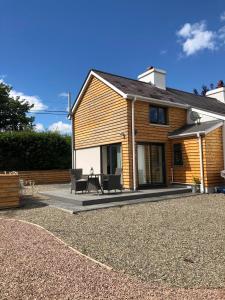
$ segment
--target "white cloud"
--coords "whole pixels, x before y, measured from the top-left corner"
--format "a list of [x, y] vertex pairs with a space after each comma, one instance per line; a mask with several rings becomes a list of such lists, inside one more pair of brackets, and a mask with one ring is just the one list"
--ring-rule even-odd
[[[13, 89], [12, 89], [10, 93], [10, 96], [14, 98], [20, 97], [19, 101], [26, 101], [30, 104], [34, 104], [34, 107], [30, 110], [33, 111], [44, 110], [48, 108], [48, 106], [44, 104], [42, 100], [41, 100], [39, 96], [33, 95], [34, 96], [27, 95], [22, 92], [19, 92]], [[7, 76], [5, 75], [0, 75], [0, 83], [2, 83], [7, 84], [4, 79]]]
[[59, 97], [68, 97], [68, 93], [64, 92], [60, 92], [62, 93], [58, 94]]
[[218, 37], [223, 44], [225, 44], [225, 26], [224, 26], [220, 28], [218, 32]]
[[4, 83], [5, 84], [4, 78], [7, 76], [4, 75], [0, 75], [0, 83]]
[[20, 99], [18, 100], [23, 101], [23, 100], [27, 101], [30, 104], [34, 104], [34, 107], [30, 110], [32, 111], [36, 111], [43, 110], [47, 109], [47, 107], [42, 101], [39, 97], [40, 96], [32, 95], [34, 96], [27, 95], [22, 92], [19, 92], [15, 90], [13, 90], [10, 92], [10, 96], [14, 98], [18, 97], [19, 95]]
[[167, 54], [168, 51], [164, 49], [165, 50], [161, 50], [160, 53], [160, 55], [164, 55]]
[[5, 74], [0, 74], [0, 83], [4, 83], [4, 79], [8, 76]]
[[221, 14], [220, 19], [221, 21], [225, 21], [225, 11]]
[[192, 55], [201, 50], [206, 49], [212, 50], [216, 49], [216, 41], [217, 35], [215, 32], [208, 30], [207, 29], [206, 23], [204, 21], [192, 24], [188, 23], [184, 24], [181, 29], [177, 32], [177, 36], [181, 39], [182, 49], [185, 55], [188, 56]]
[[48, 129], [50, 130], [48, 131], [56, 131], [61, 133], [62, 134], [66, 134], [71, 133], [71, 125], [67, 123], [64, 123], [61, 121], [57, 122], [56, 122], [50, 125]]
[[35, 124], [35, 128], [34, 129], [35, 131], [40, 132], [45, 131], [44, 125], [40, 123], [36, 123], [38, 124]]

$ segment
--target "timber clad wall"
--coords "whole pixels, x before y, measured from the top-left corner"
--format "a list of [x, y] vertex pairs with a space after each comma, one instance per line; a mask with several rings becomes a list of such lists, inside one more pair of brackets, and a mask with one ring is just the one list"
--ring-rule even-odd
[[[78, 149], [103, 145], [117, 143], [122, 143], [122, 153], [123, 183], [125, 187], [130, 187], [131, 184], [129, 175], [131, 171], [130, 168], [130, 152], [131, 150], [128, 146], [129, 142], [128, 131], [128, 101], [124, 99], [118, 94], [99, 80], [94, 77], [91, 81], [76, 111], [74, 124], [75, 136], [75, 149]], [[119, 134], [124, 133], [125, 135], [125, 139]]]
[[90, 147], [119, 142], [117, 143], [124, 141], [119, 133], [122, 132], [126, 133], [128, 129], [127, 116], [127, 101], [103, 83], [97, 79], [93, 78], [77, 109], [75, 116], [75, 123], [74, 127], [75, 131], [75, 145], [76, 149]]
[[62, 183], [66, 183], [70, 182], [70, 177], [69, 170], [39, 170], [35, 171], [19, 171], [18, 173], [20, 178], [26, 181], [32, 180], [36, 183], [34, 184], [43, 184]]
[[193, 184], [193, 180], [194, 176], [195, 178], [200, 180], [200, 167], [199, 152], [199, 148], [198, 139], [195, 137], [191, 138], [181, 139], [175, 139], [171, 141], [171, 155], [173, 155], [172, 151], [173, 147], [173, 145], [177, 143], [182, 143], [183, 165], [177, 166], [173, 166], [173, 170], [174, 182], [186, 183]]
[[[204, 183], [206, 188], [215, 186], [224, 183], [224, 181], [220, 175], [220, 171], [224, 169], [223, 153], [222, 132], [222, 127], [221, 127], [206, 135], [206, 136], [202, 138], [203, 158], [204, 176]], [[195, 136], [194, 138], [178, 139], [171, 141], [171, 150], [174, 143], [181, 143], [183, 151], [183, 166], [173, 166], [174, 180], [175, 182], [188, 183], [193, 184], [193, 177], [200, 179], [200, 170], [199, 147], [198, 140]]]
[[20, 203], [19, 198], [19, 176], [17, 175], [10, 175], [0, 174], [0, 209], [14, 207], [18, 207]]
[[[172, 164], [171, 151], [170, 141], [168, 141], [168, 134], [173, 131], [185, 125], [186, 125], [187, 113], [185, 109], [170, 107], [168, 107], [167, 112], [168, 125], [162, 125], [150, 124], [149, 119], [149, 113], [150, 107], [149, 103], [141, 101], [137, 101], [135, 104], [135, 127], [137, 131], [136, 138], [136, 142], [153, 142], [164, 143], [165, 147], [166, 171], [166, 181], [168, 185], [171, 180], [171, 168]], [[131, 103], [129, 107], [130, 123], [131, 127]]]
[[216, 185], [224, 183], [224, 179], [222, 179], [220, 175], [220, 171], [224, 169], [223, 151], [222, 134], [222, 127], [216, 129], [208, 134], [207, 134], [203, 140], [203, 146], [204, 168], [204, 175], [205, 185], [208, 187], [216, 186]]

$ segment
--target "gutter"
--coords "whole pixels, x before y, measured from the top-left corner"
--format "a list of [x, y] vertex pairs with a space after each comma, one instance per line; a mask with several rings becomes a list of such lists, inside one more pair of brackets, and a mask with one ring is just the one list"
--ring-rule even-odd
[[74, 120], [71, 108], [71, 94], [72, 93], [68, 92], [68, 108], [69, 112], [68, 114], [68, 118], [71, 122], [71, 153], [72, 165], [72, 169], [76, 168], [75, 167], [75, 164], [74, 149], [75, 138], [74, 133]]
[[203, 158], [202, 143], [202, 138], [200, 134], [200, 133], [197, 134], [199, 145], [199, 150], [200, 166], [200, 178], [201, 176], [200, 192], [203, 193], [205, 192], [204, 179], [203, 162]]
[[133, 169], [133, 190], [135, 191], [137, 190], [136, 173], [136, 151], [135, 134], [135, 114], [134, 110], [135, 106], [136, 99], [137, 100], [135, 96], [132, 100], [132, 132], [132, 147]]
[[225, 120], [223, 123], [222, 133], [223, 141], [223, 154], [224, 166], [224, 170], [225, 168]]
[[168, 139], [175, 139], [188, 137], [195, 136], [199, 134], [206, 134], [206, 132], [204, 131], [198, 131], [200, 132], [195, 132], [191, 133], [181, 134], [168, 136]]
[[149, 97], [145, 97], [133, 94], [126, 94], [125, 97], [125, 99], [129, 99], [131, 100], [135, 98], [137, 100], [143, 101], [155, 104], [160, 104], [165, 106], [176, 107], [181, 108], [188, 109], [192, 106], [185, 104], [183, 104], [175, 103], [163, 100], [156, 99]]

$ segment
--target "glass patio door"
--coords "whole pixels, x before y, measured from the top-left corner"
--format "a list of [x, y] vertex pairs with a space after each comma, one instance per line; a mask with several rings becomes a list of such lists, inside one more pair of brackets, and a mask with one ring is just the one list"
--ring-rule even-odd
[[164, 164], [165, 166], [164, 149], [164, 145], [162, 144], [155, 144], [145, 143], [143, 144], [138, 144], [137, 147], [137, 155], [138, 173], [138, 177], [139, 185], [141, 186], [156, 185], [160, 185], [164, 184], [165, 180], [165, 174], [164, 176], [165, 171]]
[[111, 144], [113, 145], [108, 145], [102, 146], [102, 172], [105, 174], [115, 174], [115, 172], [117, 168], [121, 168], [121, 144]]

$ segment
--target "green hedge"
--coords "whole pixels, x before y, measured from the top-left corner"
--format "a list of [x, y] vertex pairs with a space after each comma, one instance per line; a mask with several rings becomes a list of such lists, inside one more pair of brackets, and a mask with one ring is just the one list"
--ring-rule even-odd
[[8, 132], [0, 133], [0, 170], [4, 170], [8, 171], [17, 170], [19, 171], [24, 170], [39, 170], [62, 169], [67, 169], [71, 167], [71, 138], [68, 136], [63, 136], [57, 133], [53, 133], [47, 132], [43, 133], [31, 132]]

